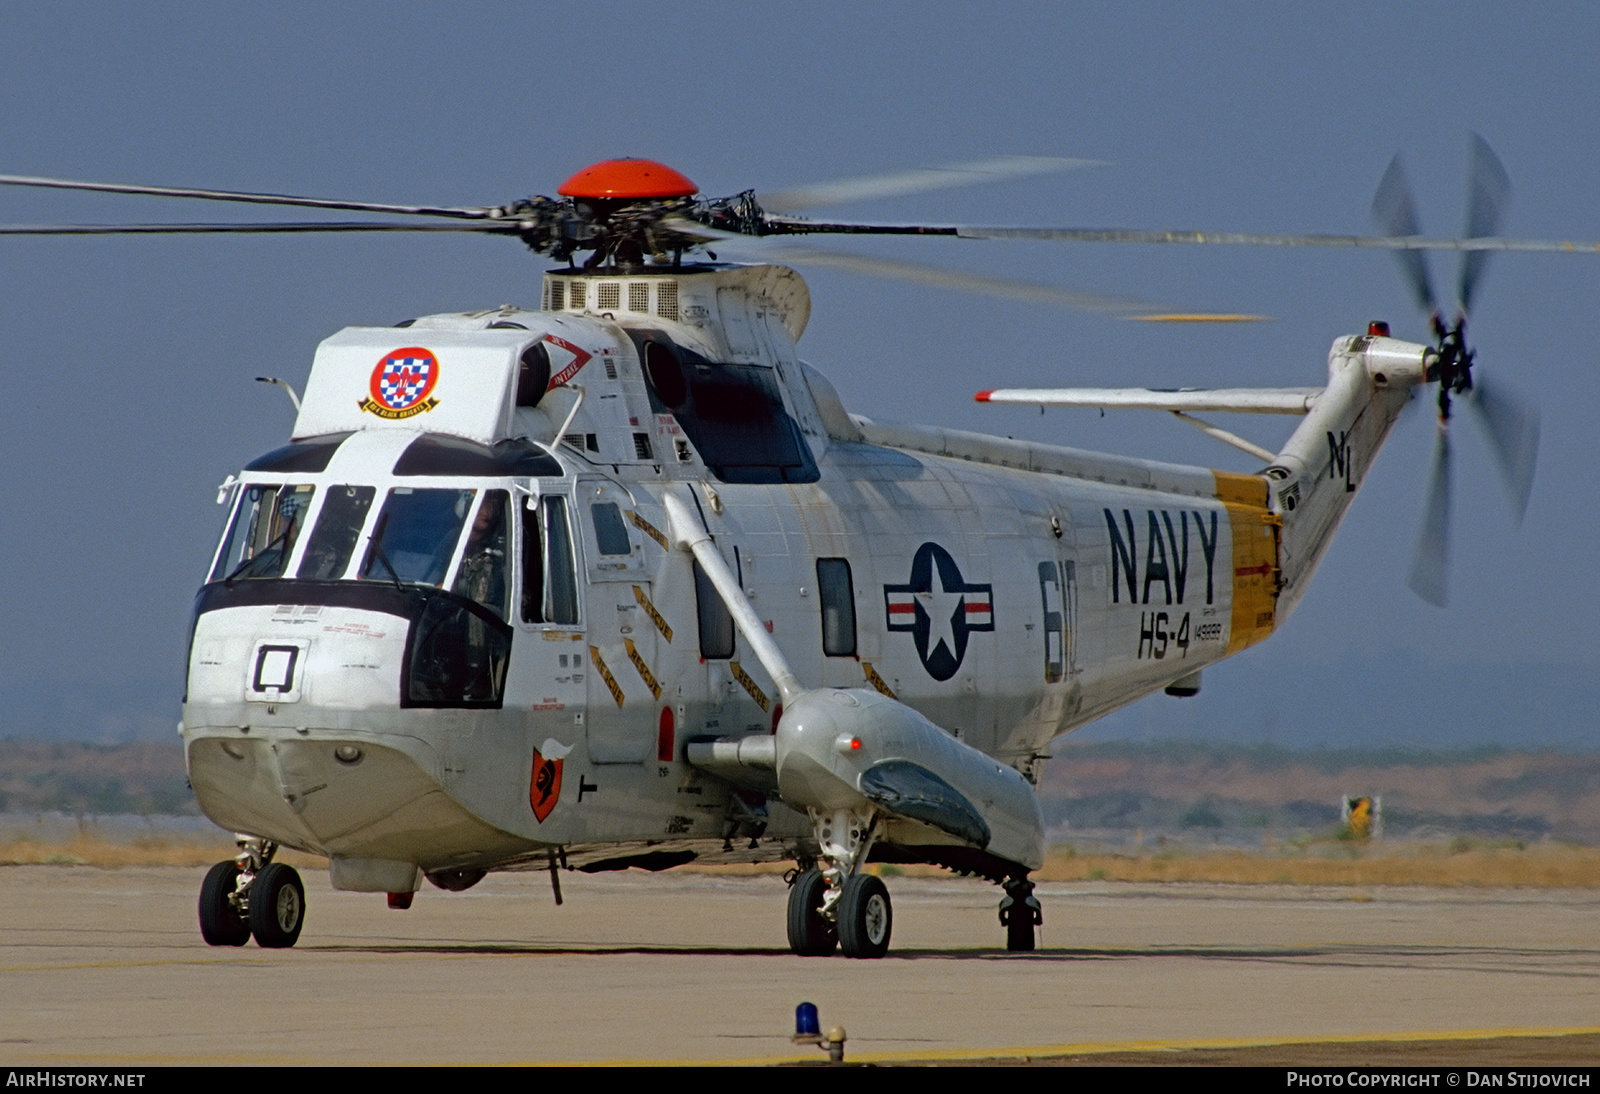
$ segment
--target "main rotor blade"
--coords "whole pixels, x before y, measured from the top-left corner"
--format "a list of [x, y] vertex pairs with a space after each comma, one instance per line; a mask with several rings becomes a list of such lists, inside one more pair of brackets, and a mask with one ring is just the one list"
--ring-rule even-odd
[[1313, 233], [1292, 234], [1055, 227], [885, 224], [818, 222], [771, 215], [766, 222], [772, 234], [856, 234], [946, 236], [973, 239], [1099, 243], [1188, 244], [1243, 246], [1362, 248], [1397, 251], [1530, 252], [1600, 253], [1600, 241], [1567, 241], [1406, 236], [1369, 236]]
[[[1372, 213], [1375, 223], [1391, 237], [1420, 237], [1422, 233], [1414, 199], [1405, 174], [1401, 157], [1396, 153], [1381, 179], [1372, 204]], [[1426, 314], [1438, 314], [1438, 304], [1432, 285], [1425, 252], [1418, 250], [1401, 250], [1396, 255], [1420, 309]]]
[[[1509, 177], [1501, 163], [1481, 136], [1475, 133], [1471, 137], [1471, 155], [1465, 235], [1470, 238], [1491, 237], [1497, 233], [1510, 192]], [[1469, 314], [1473, 292], [1484, 271], [1488, 258], [1488, 252], [1472, 251], [1463, 254], [1458, 280], [1457, 299], [1464, 314]]]
[[1250, 315], [1221, 315], [1202, 313], [1176, 315], [1145, 302], [1102, 296], [1039, 283], [999, 278], [883, 258], [825, 250], [791, 244], [779, 245], [741, 234], [714, 229], [676, 216], [662, 221], [663, 227], [707, 244], [742, 252], [762, 260], [828, 267], [935, 287], [974, 292], [997, 297], [1154, 320], [1207, 322], [1228, 321], [1259, 321], [1265, 317]]
[[1022, 156], [1006, 156], [991, 159], [813, 184], [758, 193], [759, 203], [768, 210], [797, 210], [923, 192], [932, 190], [996, 182], [1011, 178], [1106, 165], [1103, 161], [1073, 158]]
[[1441, 422], [1439, 430], [1423, 523], [1408, 584], [1423, 600], [1442, 608], [1448, 605], [1449, 540], [1451, 489], [1451, 476], [1448, 435]]
[[0, 175], [0, 185], [77, 190], [151, 196], [156, 196], [355, 211], [477, 219], [496, 216], [499, 211], [491, 208], [422, 206], [320, 199], [296, 196], [188, 188], [159, 187], [9, 175]]
[[1465, 402], [1476, 414], [1486, 430], [1519, 524], [1523, 519], [1530, 497], [1535, 471], [1539, 438], [1539, 417], [1537, 411], [1497, 385], [1490, 385], [1482, 375], [1474, 377], [1472, 390]]
[[488, 234], [516, 234], [520, 226], [515, 220], [454, 224], [414, 224], [371, 222], [275, 222], [192, 224], [79, 225], [0, 225], [0, 235], [106, 235], [129, 234], [198, 234], [237, 233], [241, 234], [387, 232], [474, 232]]

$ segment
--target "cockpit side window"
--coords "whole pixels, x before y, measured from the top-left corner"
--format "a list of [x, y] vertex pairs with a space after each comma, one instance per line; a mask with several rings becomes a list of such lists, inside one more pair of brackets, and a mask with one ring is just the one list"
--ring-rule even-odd
[[320, 514], [308, 540], [306, 550], [297, 574], [300, 579], [331, 580], [341, 578], [348, 566], [375, 495], [375, 487], [345, 485], [330, 488], [325, 496]]
[[361, 579], [439, 586], [443, 583], [475, 493], [469, 489], [433, 489], [398, 487], [391, 490], [377, 521], [358, 575]]
[[508, 495], [505, 490], [487, 490], [476, 512], [452, 590], [491, 609], [503, 620], [507, 617], [508, 560], [509, 526], [507, 517]]
[[245, 579], [279, 578], [284, 573], [316, 489], [308, 484], [252, 484], [244, 487], [210, 577], [210, 581]]
[[576, 559], [567, 518], [566, 498], [558, 495], [548, 495], [539, 499], [536, 508], [531, 504], [523, 513], [523, 584], [520, 616], [525, 623], [571, 625], [578, 623]]

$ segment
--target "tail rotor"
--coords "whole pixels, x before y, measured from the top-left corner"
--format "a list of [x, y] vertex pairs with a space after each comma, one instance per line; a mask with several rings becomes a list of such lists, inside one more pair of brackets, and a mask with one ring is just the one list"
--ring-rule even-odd
[[[1427, 378], [1438, 383], [1438, 434], [1421, 532], [1408, 584], [1421, 598], [1440, 607], [1447, 605], [1451, 494], [1451, 460], [1448, 429], [1455, 401], [1462, 399], [1485, 429], [1520, 525], [1531, 491], [1538, 445], [1538, 412], [1515, 396], [1474, 376], [1475, 352], [1466, 341], [1467, 315], [1487, 264], [1488, 250], [1463, 248], [1456, 288], [1455, 320], [1446, 325], [1433, 285], [1424, 248], [1398, 248], [1395, 253], [1418, 308], [1427, 315], [1434, 342], [1427, 361]], [[1465, 241], [1497, 236], [1509, 196], [1510, 186], [1506, 170], [1481, 136], [1471, 136]], [[1421, 223], [1399, 154], [1395, 156], [1380, 182], [1372, 207], [1374, 220], [1390, 237], [1422, 239]]]

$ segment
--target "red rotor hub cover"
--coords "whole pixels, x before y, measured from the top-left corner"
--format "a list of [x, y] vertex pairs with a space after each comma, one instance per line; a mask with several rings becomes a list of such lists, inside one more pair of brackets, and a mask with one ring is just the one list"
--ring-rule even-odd
[[624, 158], [605, 161], [587, 167], [570, 177], [558, 190], [561, 195], [575, 198], [615, 200], [688, 197], [698, 192], [698, 187], [679, 172], [661, 163], [644, 159]]

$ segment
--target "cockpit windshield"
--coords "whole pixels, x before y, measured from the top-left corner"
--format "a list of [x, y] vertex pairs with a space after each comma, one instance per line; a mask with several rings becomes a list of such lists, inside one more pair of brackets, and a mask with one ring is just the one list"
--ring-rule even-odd
[[[505, 622], [511, 617], [513, 513], [509, 491], [502, 489], [396, 487], [388, 491], [374, 520], [372, 512], [379, 488], [365, 485], [334, 485], [325, 487], [311, 528], [305, 529], [317, 488], [309, 484], [257, 484], [244, 484], [211, 574], [212, 582], [292, 577], [309, 581], [338, 581], [348, 577], [403, 586], [433, 586], [476, 602]], [[292, 574], [288, 565], [301, 538], [305, 545]], [[575, 609], [566, 608], [556, 613], [561, 619], [575, 618]], [[570, 548], [564, 549], [565, 569], [571, 569]]]
[[244, 605], [328, 604], [383, 612], [409, 620], [400, 683], [401, 707], [498, 707], [502, 701], [512, 640], [517, 536], [523, 537], [524, 566], [532, 565], [522, 593], [522, 622], [571, 625], [579, 619], [575, 559], [563, 496], [540, 498], [549, 529], [547, 545], [538, 508], [525, 508], [520, 527], [509, 489], [394, 486], [380, 500], [378, 485], [245, 483], [241, 487], [209, 581], [197, 602], [196, 618], [208, 611]]
[[211, 581], [276, 578], [283, 576], [316, 489], [310, 484], [256, 484], [245, 486], [210, 576]]
[[297, 575], [303, 579], [330, 580], [342, 577], [348, 566], [375, 495], [375, 487], [346, 485], [331, 487], [325, 497], [320, 515], [308, 541]]
[[358, 576], [367, 580], [386, 580], [404, 584], [442, 585], [475, 492], [469, 489], [423, 488], [398, 487], [391, 490], [380, 513]]

